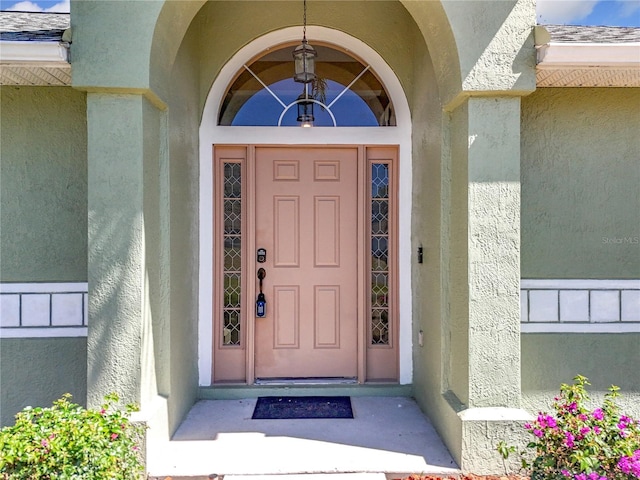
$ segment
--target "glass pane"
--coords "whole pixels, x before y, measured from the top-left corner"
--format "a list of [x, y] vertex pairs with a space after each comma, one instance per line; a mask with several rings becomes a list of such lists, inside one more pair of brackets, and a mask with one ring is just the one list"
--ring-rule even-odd
[[223, 331], [223, 345], [240, 345], [241, 324], [240, 323], [240, 314], [239, 310], [230, 310], [224, 312]]
[[242, 231], [242, 190], [241, 163], [236, 162], [224, 163], [223, 210], [223, 231], [222, 236], [223, 242], [223, 316], [222, 333], [223, 345], [240, 345], [241, 339], [241, 303], [242, 243], [241, 239]]
[[376, 236], [371, 238], [371, 245], [372, 265], [376, 265], [380, 266], [384, 265], [385, 269], [388, 259], [388, 240], [387, 236]]
[[241, 271], [241, 237], [232, 237], [225, 240], [224, 251], [224, 267], [225, 271]]
[[389, 329], [388, 314], [387, 310], [375, 309], [372, 312], [371, 339], [371, 345], [385, 345], [389, 343]]
[[389, 345], [389, 270], [388, 265], [389, 243], [389, 165], [381, 163], [371, 163], [371, 198], [370, 202], [371, 214], [370, 234], [371, 246], [371, 323], [370, 328], [371, 336], [370, 341], [372, 345]]
[[388, 305], [388, 277], [387, 273], [375, 273], [371, 275], [372, 279], [372, 286], [371, 297], [372, 306], [377, 307], [384, 307]]
[[388, 200], [372, 200], [371, 205], [371, 233], [374, 235], [382, 235], [388, 233]]
[[241, 298], [241, 289], [240, 274], [233, 274], [227, 273], [224, 277], [224, 307], [239, 307]]
[[241, 212], [241, 200], [226, 200], [224, 203], [224, 234], [239, 234], [241, 231]]
[[[317, 81], [311, 84], [309, 94], [323, 105], [314, 104], [314, 126], [334, 126], [329, 109], [335, 118], [337, 126], [396, 126], [394, 109], [384, 87], [371, 69], [346, 53], [327, 46], [314, 46], [318, 54], [316, 65]], [[219, 125], [246, 126], [276, 126], [285, 109], [290, 106], [282, 118], [281, 126], [297, 126], [297, 107], [294, 103], [303, 91], [303, 85], [293, 80], [293, 70], [292, 47], [286, 47], [268, 53], [248, 66], [249, 70], [243, 69], [229, 88], [222, 105], [218, 120]], [[268, 91], [262, 84], [268, 85]]]
[[387, 164], [373, 164], [372, 167], [372, 190], [371, 190], [373, 198], [388, 198], [389, 176], [389, 170]]
[[224, 166], [224, 198], [241, 198], [241, 163], [226, 163]]

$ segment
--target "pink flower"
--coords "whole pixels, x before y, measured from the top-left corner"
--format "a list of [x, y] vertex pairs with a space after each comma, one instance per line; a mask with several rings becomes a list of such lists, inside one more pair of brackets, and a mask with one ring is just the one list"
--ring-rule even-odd
[[549, 415], [545, 415], [541, 413], [538, 416], [537, 421], [541, 428], [543, 429], [548, 427], [549, 428], [555, 428], [557, 424], [555, 418]]
[[574, 402], [573, 402], [567, 406], [568, 410], [572, 413], [575, 413], [577, 410], [577, 404]]
[[596, 435], [599, 435], [602, 431], [601, 427], [595, 426], [594, 425], [593, 430]]
[[532, 429], [532, 425], [529, 423], [525, 423], [524, 426], [524, 428], [528, 430]]
[[580, 430], [580, 434], [583, 435], [585, 435], [590, 432], [590, 428], [588, 427], [582, 427]]
[[575, 438], [573, 434], [570, 432], [565, 432], [565, 440], [564, 442], [568, 449], [569, 447], [570, 449], [574, 447], [574, 442]]
[[539, 438], [541, 438], [543, 435], [543, 431], [539, 429], [534, 429], [533, 432], [533, 434]]
[[46, 448], [48, 448], [49, 445], [46, 439], [42, 439], [40, 443], [42, 444], [40, 445]]
[[587, 480], [587, 477], [585, 473], [581, 473], [576, 475], [575, 474], [574, 479], [577, 480]]
[[582, 422], [583, 420], [583, 422], [588, 420], [588, 416], [585, 414], [579, 414], [578, 417]]
[[112, 433], [110, 437], [112, 441], [117, 439], [118, 438], [118, 434], [114, 433]]
[[599, 420], [603, 420], [604, 416], [602, 409], [598, 408], [595, 411], [594, 409], [593, 415], [592, 413], [594, 419]]
[[618, 462], [618, 466], [623, 472], [623, 473], [627, 474], [631, 473], [631, 467], [632, 461], [630, 457], [623, 456]]
[[102, 415], [105, 415], [106, 411], [105, 409], [101, 409], [99, 413]]
[[562, 468], [561, 472], [563, 476], [567, 477], [571, 477], [571, 472], [567, 471], [569, 470], [563, 469]]

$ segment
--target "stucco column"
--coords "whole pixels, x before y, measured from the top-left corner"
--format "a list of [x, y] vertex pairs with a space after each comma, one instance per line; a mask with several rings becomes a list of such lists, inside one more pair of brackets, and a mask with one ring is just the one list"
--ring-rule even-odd
[[152, 302], [158, 270], [154, 266], [159, 261], [158, 200], [160, 113], [142, 94], [87, 93], [88, 144], [88, 236], [89, 325], [88, 342], [88, 405], [99, 406], [105, 393], [116, 391], [124, 402], [137, 402], [144, 408], [156, 392], [154, 347], [152, 312], [165, 310]]
[[520, 407], [520, 308], [519, 293], [520, 271], [520, 97], [479, 97], [469, 99], [468, 104], [468, 273], [469, 316], [468, 345], [469, 369], [468, 407]]
[[520, 408], [520, 310], [519, 293], [520, 271], [520, 97], [470, 97], [451, 115], [456, 144], [453, 149], [453, 162], [452, 245], [453, 260], [451, 368], [449, 401], [461, 422], [461, 437], [460, 464], [463, 470], [481, 473], [495, 473], [495, 448], [500, 439], [514, 442], [525, 433], [520, 424], [530, 416]]

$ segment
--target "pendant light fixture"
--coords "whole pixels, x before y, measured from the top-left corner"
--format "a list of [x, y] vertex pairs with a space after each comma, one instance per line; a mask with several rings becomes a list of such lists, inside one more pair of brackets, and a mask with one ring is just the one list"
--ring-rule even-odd
[[301, 44], [294, 49], [293, 53], [295, 73], [293, 78], [297, 82], [307, 84], [314, 81], [316, 77], [315, 72], [315, 59], [317, 54], [314, 48], [308, 44], [306, 37], [306, 0], [303, 0], [303, 36]]
[[309, 97], [309, 85], [316, 79], [315, 70], [315, 59], [317, 54], [314, 48], [308, 44], [306, 37], [306, 0], [303, 0], [303, 36], [301, 44], [294, 49], [293, 53], [295, 74], [293, 80], [303, 84], [303, 92], [297, 99], [297, 107], [298, 113], [297, 120], [302, 127], [312, 127], [314, 121], [313, 108], [314, 104], [313, 99]]
[[314, 120], [313, 108], [314, 104], [313, 99], [308, 96], [306, 88], [303, 92], [297, 99], [297, 110], [298, 114], [297, 118], [297, 122], [299, 122], [302, 127], [312, 127]]

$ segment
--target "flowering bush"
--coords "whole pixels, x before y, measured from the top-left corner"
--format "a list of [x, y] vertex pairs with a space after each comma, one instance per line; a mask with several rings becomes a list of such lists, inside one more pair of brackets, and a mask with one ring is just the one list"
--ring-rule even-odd
[[36, 480], [71, 479], [78, 480], [101, 479], [128, 480], [141, 478], [143, 471], [137, 440], [141, 440], [144, 426], [132, 424], [129, 419], [131, 413], [138, 408], [129, 404], [124, 412], [112, 407], [120, 400], [116, 394], [107, 395], [101, 410], [89, 410], [70, 402], [71, 395], [66, 394], [49, 408], [34, 408], [28, 407], [16, 415], [16, 425], [0, 429], [0, 480]]
[[[620, 413], [615, 400], [619, 395], [619, 387], [612, 386], [606, 395], [602, 406], [591, 410], [587, 408], [588, 397], [585, 386], [589, 384], [586, 377], [576, 376], [573, 385], [562, 384], [560, 394], [553, 402], [554, 416], [540, 412], [535, 421], [525, 424], [525, 428], [533, 435], [534, 439], [526, 447], [534, 450], [533, 461], [526, 460], [527, 451], [521, 453], [523, 467], [530, 470], [532, 480], [627, 480], [640, 478], [640, 422]], [[498, 445], [498, 451], [506, 458], [516, 450], [502, 443]]]

